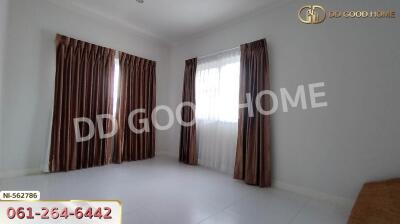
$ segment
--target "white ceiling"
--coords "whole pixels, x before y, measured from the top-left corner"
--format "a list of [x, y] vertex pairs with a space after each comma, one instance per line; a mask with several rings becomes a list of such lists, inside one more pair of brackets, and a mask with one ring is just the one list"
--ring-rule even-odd
[[170, 43], [173, 43], [195, 34], [224, 23], [235, 18], [248, 14], [277, 0], [145, 0], [144, 4], [137, 3], [136, 0], [51, 0], [60, 4], [89, 12], [99, 16], [103, 16], [128, 26], [131, 28], [163, 40]]

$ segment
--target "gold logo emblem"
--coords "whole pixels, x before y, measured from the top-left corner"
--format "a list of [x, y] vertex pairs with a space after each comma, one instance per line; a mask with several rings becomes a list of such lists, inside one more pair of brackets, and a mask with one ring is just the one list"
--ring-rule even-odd
[[326, 12], [324, 8], [322, 6], [318, 5], [307, 5], [300, 8], [300, 10], [298, 12], [298, 17], [301, 22], [307, 24], [318, 24], [323, 22], [326, 18]]

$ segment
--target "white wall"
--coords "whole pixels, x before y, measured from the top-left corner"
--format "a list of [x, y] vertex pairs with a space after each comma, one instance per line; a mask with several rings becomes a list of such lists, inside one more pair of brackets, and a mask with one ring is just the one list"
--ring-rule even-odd
[[[272, 118], [273, 162], [273, 177], [278, 185], [324, 195], [351, 199], [355, 198], [362, 184], [367, 181], [395, 177], [400, 175], [399, 151], [400, 122], [399, 89], [400, 79], [399, 72], [400, 38], [399, 19], [369, 19], [353, 21], [342, 19], [333, 21], [329, 20], [319, 25], [302, 25], [297, 18], [297, 10], [309, 1], [297, 1], [270, 8], [225, 25], [181, 43], [171, 50], [171, 76], [168, 82], [162, 83], [169, 92], [168, 104], [175, 107], [181, 100], [184, 60], [192, 57], [205, 55], [262, 38], [267, 38], [269, 45], [271, 72], [271, 85], [274, 92], [286, 87], [292, 93], [298, 85], [325, 81], [328, 107], [303, 111], [299, 108], [283, 113], [281, 108]], [[348, 1], [343, 0], [337, 1], [322, 0], [318, 2], [328, 9], [400, 9], [400, 2], [387, 0], [379, 1], [366, 0]], [[162, 149], [165, 154], [177, 156], [179, 144], [179, 126], [170, 131]]]
[[[0, 160], [0, 176], [11, 176], [41, 171], [40, 170], [45, 158], [49, 138], [50, 124], [52, 114], [55, 68], [55, 37], [56, 33], [62, 34], [93, 43], [112, 48], [157, 61], [157, 81], [168, 75], [169, 69], [169, 49], [165, 46], [152, 38], [133, 32], [110, 21], [104, 20], [67, 9], [61, 8], [57, 5], [44, 0], [12, 0], [10, 4], [10, 15], [7, 33], [8, 33], [5, 73], [2, 86], [4, 95], [1, 104], [3, 123], [1, 127], [3, 135], [3, 141], [0, 148], [1, 155]], [[162, 86], [158, 90], [158, 99], [162, 100]], [[5, 33], [1, 30], [1, 34]]]
[[[0, 0], [0, 104], [3, 108], [2, 95], [3, 90], [2, 86], [4, 74], [4, 63], [5, 53], [6, 39], [6, 35], [8, 16], [8, 0]], [[1, 146], [3, 138], [1, 128], [0, 129], [0, 146]], [[2, 127], [2, 111], [0, 108], [0, 127]], [[3, 155], [0, 149], [0, 158], [3, 158]], [[2, 166], [1, 162], [0, 165], [0, 171], [2, 167]]]
[[[7, 26], [8, 8], [8, 0], [0, 0], [0, 105], [3, 105], [2, 100], [2, 95], [3, 89], [2, 87], [4, 70], [3, 62], [5, 53], [6, 33]], [[2, 119], [1, 114], [2, 116], [2, 111], [0, 108], [0, 127], [3, 127], [2, 126]], [[1, 128], [0, 129], [0, 145], [1, 147], [3, 137], [2, 136]], [[0, 151], [0, 158], [4, 158], [3, 157], [1, 150]], [[2, 166], [1, 162], [0, 165], [0, 171], [2, 167]]]

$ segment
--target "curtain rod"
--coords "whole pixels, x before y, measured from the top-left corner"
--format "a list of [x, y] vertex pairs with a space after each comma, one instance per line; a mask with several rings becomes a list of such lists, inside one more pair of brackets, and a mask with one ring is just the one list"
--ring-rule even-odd
[[[196, 58], [201, 59], [208, 57], [214, 56], [228, 51], [234, 50], [240, 48], [240, 46], [237, 46], [232, 48], [219, 51], [206, 55], [199, 57]], [[265, 37], [263, 38], [261, 39], [268, 39]]]
[[226, 49], [219, 51], [206, 55], [199, 57], [198, 58], [198, 59], [202, 59], [213, 56], [223, 53], [230, 51], [235, 50], [240, 48], [240, 46], [236, 46], [236, 47], [228, 49]]

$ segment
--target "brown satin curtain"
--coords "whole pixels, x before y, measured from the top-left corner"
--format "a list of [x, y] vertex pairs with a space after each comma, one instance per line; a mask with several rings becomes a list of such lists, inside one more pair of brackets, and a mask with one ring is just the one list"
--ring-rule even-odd
[[[193, 126], [187, 127], [181, 126], [180, 140], [179, 159], [182, 162], [191, 165], [197, 165], [198, 159], [198, 155], [196, 143], [196, 125], [191, 125]], [[184, 79], [182, 99], [182, 102], [190, 102], [194, 104], [196, 103], [195, 96], [195, 80], [197, 65], [197, 57], [192, 59], [186, 60], [185, 64]], [[182, 121], [186, 122], [190, 122], [195, 119], [195, 112], [189, 107], [183, 107], [181, 113]]]
[[[56, 41], [56, 70], [54, 103], [49, 164], [49, 170], [53, 172], [66, 171], [91, 167], [105, 165], [111, 162], [112, 147], [110, 139], [99, 139], [97, 128], [96, 115], [112, 113], [113, 74], [115, 51], [113, 50], [63, 36], [57, 34]], [[92, 120], [95, 124], [95, 136], [89, 141], [78, 143], [75, 138], [73, 118], [86, 117]], [[82, 123], [81, 128], [82, 136], [88, 135], [88, 126]], [[111, 127], [110, 121], [105, 120], [103, 125], [107, 134]]]
[[[124, 53], [120, 53], [120, 70], [119, 93], [119, 101], [117, 111], [117, 117], [119, 129], [115, 143], [114, 154], [114, 162], [119, 163], [126, 161], [134, 161], [155, 157], [155, 129], [151, 121], [151, 115], [152, 111], [155, 107], [156, 99], [156, 62]], [[140, 121], [147, 118], [149, 122], [149, 130], [142, 133], [135, 133], [130, 130], [128, 123], [129, 113], [137, 109], [141, 109], [145, 109], [145, 112], [136, 114], [133, 118], [133, 124], [138, 129], [142, 129], [143, 125]]]
[[[256, 185], [263, 187], [267, 187], [271, 186], [271, 149], [270, 126], [270, 117], [260, 114], [256, 109], [255, 99], [258, 93], [264, 90], [269, 90], [270, 86], [269, 67], [267, 47], [266, 39], [242, 45], [241, 50], [240, 92], [240, 104], [246, 104], [246, 93], [250, 93], [252, 98], [252, 103], [254, 110], [254, 117], [249, 116], [248, 109], [241, 109], [239, 114], [238, 135], [235, 167], [234, 174], [234, 178], [244, 180], [247, 184]], [[270, 106], [270, 99], [268, 95], [264, 95], [261, 99], [261, 105], [265, 110], [269, 110]]]

